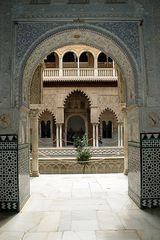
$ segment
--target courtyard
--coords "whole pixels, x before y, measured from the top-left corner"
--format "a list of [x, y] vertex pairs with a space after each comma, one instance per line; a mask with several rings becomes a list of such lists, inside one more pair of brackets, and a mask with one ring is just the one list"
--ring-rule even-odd
[[139, 209], [135, 204], [128, 196], [128, 180], [127, 176], [120, 174], [60, 174], [58, 175], [42, 175], [38, 178], [31, 178], [31, 195], [24, 207], [18, 214], [14, 214], [0, 213], [0, 239], [3, 240], [160, 240], [160, 208], [143, 210]]

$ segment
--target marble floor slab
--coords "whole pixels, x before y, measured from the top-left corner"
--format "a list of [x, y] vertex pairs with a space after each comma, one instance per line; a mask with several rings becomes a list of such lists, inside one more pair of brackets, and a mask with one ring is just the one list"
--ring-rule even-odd
[[31, 194], [30, 198], [19, 214], [8, 214], [0, 213], [0, 240], [160, 240], [160, 208], [152, 209], [140, 210], [130, 198], [127, 193], [128, 189], [128, 178], [122, 174], [82, 174], [75, 175], [71, 174], [69, 175], [42, 175], [38, 178], [31, 178]]

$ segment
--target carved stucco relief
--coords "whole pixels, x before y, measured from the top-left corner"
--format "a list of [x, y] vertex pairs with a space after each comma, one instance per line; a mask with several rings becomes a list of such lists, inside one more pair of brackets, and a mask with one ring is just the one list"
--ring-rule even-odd
[[[121, 108], [118, 95], [116, 95], [117, 91], [112, 90], [113, 95], [107, 96], [108, 92], [106, 90], [106, 95], [101, 95], [105, 93], [103, 88], [99, 88], [99, 91], [95, 93], [95, 92], [94, 88], [74, 88], [76, 89], [62, 88], [56, 90], [55, 88], [52, 89], [46, 89], [44, 90], [43, 99], [43, 104], [42, 104], [39, 112], [39, 116], [43, 111], [48, 110], [55, 116], [56, 122], [58, 118], [59, 120], [58, 112], [59, 114], [58, 108], [62, 108], [64, 112], [64, 104], [69, 95], [77, 91], [84, 93], [84, 94], [90, 103], [90, 108], [92, 109], [96, 109], [95, 113], [93, 112], [95, 111], [91, 111], [92, 116], [91, 116], [94, 121], [97, 122], [99, 121], [99, 117], [101, 113], [108, 109], [109, 110], [113, 112], [116, 116], [117, 119], [120, 123], [123, 119], [123, 115], [121, 111]], [[94, 102], [93, 99], [98, 99]], [[96, 116], [93, 116], [93, 114], [96, 114]], [[96, 106], [95, 104], [96, 101]]]

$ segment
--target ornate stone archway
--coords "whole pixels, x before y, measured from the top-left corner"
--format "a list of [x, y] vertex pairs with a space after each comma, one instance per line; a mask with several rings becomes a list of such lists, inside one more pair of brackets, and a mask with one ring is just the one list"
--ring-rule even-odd
[[100, 33], [98, 28], [96, 29], [91, 26], [77, 26], [77, 28], [69, 26], [72, 29], [66, 29], [62, 31], [56, 33], [52, 35], [47, 35], [44, 41], [45, 35], [41, 36], [37, 41], [39, 40], [39, 45], [37, 43], [29, 48], [26, 54], [20, 64], [17, 70], [16, 82], [17, 93], [20, 105], [23, 104], [28, 105], [29, 101], [29, 91], [32, 78], [34, 72], [37, 66], [47, 54], [65, 45], [78, 44], [83, 44], [91, 46], [98, 48], [104, 52], [112, 57], [116, 62], [120, 68], [123, 78], [124, 83], [126, 87], [126, 100], [128, 104], [133, 104], [137, 103], [140, 95], [139, 72], [138, 65], [134, 57], [125, 45], [115, 36], [113, 34], [106, 31]]
[[[34, 41], [29, 46], [23, 38], [25, 38], [25, 34], [21, 34], [19, 41], [17, 40], [17, 48], [15, 66], [14, 73], [15, 71], [14, 79], [15, 81], [13, 85], [15, 95], [13, 96], [14, 100], [15, 108], [17, 107], [19, 115], [17, 117], [18, 122], [20, 122], [22, 113], [21, 112], [22, 106], [24, 106], [23, 111], [26, 121], [28, 121], [29, 96], [32, 77], [36, 68], [45, 57], [51, 52], [65, 45], [79, 44], [83, 44], [95, 47], [99, 49], [112, 57], [120, 68], [123, 77], [121, 81], [125, 87], [126, 91], [125, 98], [128, 105], [132, 105], [138, 103], [141, 93], [141, 85], [139, 81], [140, 77], [140, 71], [138, 67], [138, 62], [133, 52], [129, 50], [128, 46], [114, 34], [110, 31], [106, 31], [105, 28], [100, 27], [96, 27], [86, 24], [78, 24], [68, 25], [65, 27], [51, 29], [42, 34]], [[29, 190], [24, 192], [23, 186], [18, 194], [16, 191], [17, 197], [16, 204], [20, 206], [14, 210], [18, 211], [20, 209], [29, 196]], [[29, 178], [25, 178], [21, 177], [23, 180], [23, 185], [29, 185]], [[35, 108], [32, 118], [36, 118], [37, 113]], [[20, 172], [16, 173], [17, 179], [20, 178]], [[23, 199], [23, 204], [20, 203], [19, 197]], [[34, 34], [29, 36], [31, 42]], [[21, 42], [26, 44], [23, 49]], [[20, 24], [18, 24], [18, 28], [22, 30]], [[23, 152], [21, 157], [23, 160]], [[25, 170], [27, 177], [27, 172], [28, 170]], [[18, 33], [19, 30], [17, 32], [17, 37], [18, 39]], [[14, 189], [12, 194], [15, 194]], [[137, 125], [137, 132], [139, 129]], [[24, 166], [21, 166], [23, 170]], [[7, 205], [7, 200], [5, 202]], [[41, 25], [38, 26], [41, 28]], [[32, 27], [31, 30], [32, 33]]]
[[[58, 48], [66, 45], [79, 44], [83, 44], [97, 48], [113, 58], [119, 67], [121, 74], [120, 83], [124, 92], [125, 96], [123, 98], [128, 106], [133, 106], [130, 111], [131, 117], [136, 114], [136, 120], [132, 117], [132, 122], [137, 124], [135, 128], [136, 133], [134, 137], [135, 140], [138, 141], [139, 134], [138, 115], [137, 111], [134, 106], [138, 103], [141, 95], [143, 96], [140, 82], [140, 67], [138, 66], [138, 62], [134, 55], [122, 41], [116, 36], [110, 32], [100, 28], [89, 25], [85, 25], [77, 24], [77, 26], [73, 25], [59, 29], [51, 31], [43, 35], [34, 43], [28, 49], [21, 62], [17, 71], [17, 75], [16, 77], [17, 81], [16, 85], [19, 102], [19, 106], [24, 105], [29, 107], [29, 92], [33, 74], [38, 64], [50, 53]], [[94, 124], [95, 119], [91, 122]]]

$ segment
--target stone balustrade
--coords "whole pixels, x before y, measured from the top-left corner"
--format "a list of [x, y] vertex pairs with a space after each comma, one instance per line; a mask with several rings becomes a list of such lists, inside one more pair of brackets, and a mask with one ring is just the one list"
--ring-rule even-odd
[[50, 81], [68, 79], [69, 76], [69, 80], [90, 80], [91, 77], [92, 79], [92, 80], [117, 81], [118, 79], [117, 74], [114, 68], [100, 68], [96, 69], [92, 68], [63, 68], [61, 72], [60, 69], [50, 68], [45, 68], [43, 72], [43, 81]]

